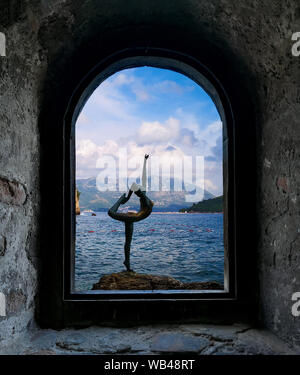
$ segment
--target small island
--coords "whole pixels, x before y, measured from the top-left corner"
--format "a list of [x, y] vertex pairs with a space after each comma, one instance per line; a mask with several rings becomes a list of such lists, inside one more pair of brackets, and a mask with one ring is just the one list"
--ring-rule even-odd
[[179, 212], [184, 213], [219, 213], [223, 212], [223, 196], [218, 196], [220, 197], [217, 197], [201, 201], [192, 205], [192, 206], [188, 208], [184, 208], [180, 210], [179, 211]]

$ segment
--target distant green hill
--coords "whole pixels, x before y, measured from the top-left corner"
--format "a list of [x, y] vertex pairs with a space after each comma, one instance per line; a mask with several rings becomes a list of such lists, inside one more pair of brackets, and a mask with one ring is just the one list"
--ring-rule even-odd
[[218, 197], [205, 200], [202, 201], [192, 205], [190, 208], [184, 208], [179, 211], [180, 212], [222, 212], [223, 210], [223, 196]]

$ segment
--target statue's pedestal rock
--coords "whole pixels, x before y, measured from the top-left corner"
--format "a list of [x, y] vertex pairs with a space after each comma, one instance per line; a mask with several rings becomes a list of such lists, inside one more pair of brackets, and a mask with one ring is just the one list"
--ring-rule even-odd
[[93, 285], [93, 290], [183, 290], [187, 289], [192, 290], [222, 290], [224, 289], [222, 285], [214, 281], [208, 282], [196, 282], [184, 283], [168, 276], [154, 275], [140, 274], [133, 272], [119, 272], [105, 275], [100, 278], [99, 282]]

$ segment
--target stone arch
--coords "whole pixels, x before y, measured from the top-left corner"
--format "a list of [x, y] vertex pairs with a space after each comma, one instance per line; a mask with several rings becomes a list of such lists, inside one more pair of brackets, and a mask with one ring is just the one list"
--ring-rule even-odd
[[[249, 229], [242, 226], [242, 219], [246, 217], [241, 208], [242, 194], [246, 195], [251, 208], [247, 212], [247, 224], [255, 217], [255, 131], [251, 92], [255, 90], [255, 79], [249, 87], [250, 72], [245, 74], [246, 69], [239, 57], [233, 53], [224, 41], [224, 50], [215, 46], [206, 33], [194, 35], [192, 31], [174, 27], [166, 33], [164, 26], [159, 26], [156, 31], [137, 24], [136, 28], [124, 26], [116, 30], [107, 30], [100, 37], [98, 29], [91, 26], [81, 30], [81, 36], [77, 38], [67, 36], [59, 49], [55, 51], [52, 57], [44, 87], [44, 97], [40, 121], [42, 151], [44, 156], [42, 163], [42, 207], [42, 246], [45, 250], [43, 278], [43, 297], [41, 313], [42, 320], [46, 322], [50, 315], [56, 315], [56, 324], [60, 325], [56, 310], [59, 305], [63, 311], [65, 305], [63, 298], [71, 287], [72, 272], [65, 284], [61, 272], [63, 262], [69, 267], [75, 259], [61, 258], [65, 247], [74, 245], [74, 225], [67, 230], [71, 217], [70, 210], [65, 209], [72, 205], [71, 194], [64, 190], [65, 181], [74, 181], [74, 169], [65, 166], [74, 165], [74, 156], [70, 142], [74, 142], [74, 122], [88, 97], [99, 83], [114, 72], [125, 67], [147, 65], [172, 68], [187, 75], [201, 85], [212, 97], [224, 122], [231, 125], [226, 128], [224, 145], [229, 156], [225, 161], [225, 171], [231, 170], [232, 181], [226, 187], [232, 213], [226, 224], [229, 235], [225, 240], [231, 243], [234, 249], [243, 246], [243, 255], [238, 255], [232, 260], [237, 267], [239, 283], [235, 287], [236, 271], [231, 273], [229, 283], [236, 288], [232, 296], [247, 296], [247, 300], [253, 302], [253, 288], [248, 282], [249, 274], [246, 272], [254, 269], [255, 259], [254, 247], [255, 237], [246, 244], [242, 244], [242, 239]], [[95, 50], [98, 37], [101, 41], [102, 49]], [[49, 190], [49, 173], [55, 182]], [[53, 228], [51, 238], [47, 235], [49, 224]], [[55, 144], [56, 151], [50, 160], [51, 149]], [[53, 293], [54, 285], [60, 290]], [[64, 312], [59, 317], [64, 321]], [[66, 287], [63, 292], [62, 285]]]

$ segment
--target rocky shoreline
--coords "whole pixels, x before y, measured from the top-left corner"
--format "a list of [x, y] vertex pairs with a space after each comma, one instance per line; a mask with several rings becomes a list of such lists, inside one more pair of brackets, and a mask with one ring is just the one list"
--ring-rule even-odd
[[189, 282], [185, 283], [168, 276], [158, 275], [139, 274], [134, 272], [124, 272], [114, 273], [102, 276], [98, 282], [94, 284], [92, 290], [222, 290], [224, 289], [223, 285], [215, 281], [203, 282]]

